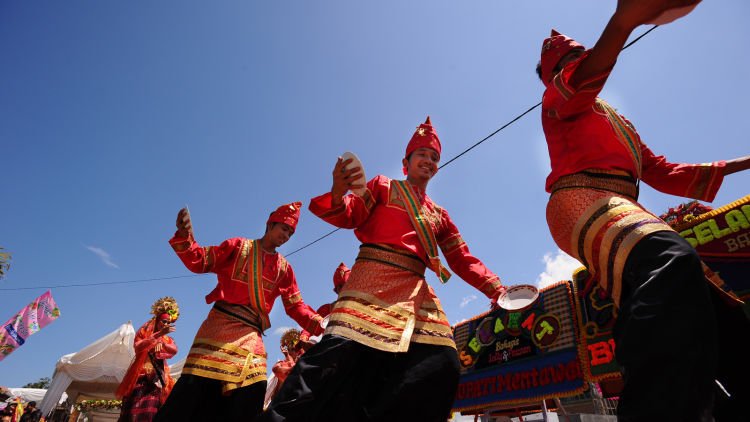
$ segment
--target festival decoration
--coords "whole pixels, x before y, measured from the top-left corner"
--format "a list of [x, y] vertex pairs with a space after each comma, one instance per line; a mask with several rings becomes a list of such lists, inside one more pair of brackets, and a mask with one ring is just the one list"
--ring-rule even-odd
[[701, 210], [706, 210], [693, 203], [684, 204], [662, 216], [668, 218], [675, 216], [671, 221], [666, 221], [696, 249], [702, 259], [745, 303], [745, 309], [748, 310], [748, 299], [750, 299], [750, 194], [727, 205], [702, 213], [690, 211]]
[[93, 400], [84, 400], [77, 403], [74, 406], [76, 410], [83, 413], [95, 410], [109, 410], [120, 409], [122, 404], [122, 400], [112, 400], [97, 399]]
[[607, 292], [601, 288], [600, 284], [593, 281], [591, 275], [584, 266], [574, 271], [572, 279], [577, 288], [578, 296], [578, 302], [579, 320], [581, 324], [581, 339], [586, 348], [586, 356], [585, 375], [588, 380], [594, 382], [601, 382], [605, 380], [620, 378], [620, 368], [614, 359], [615, 345], [612, 332], [616, 320], [617, 310], [613, 300]]
[[461, 375], [453, 411], [463, 411], [535, 403], [547, 398], [575, 396], [587, 389], [584, 373], [584, 349], [580, 344], [574, 292], [572, 282], [562, 281], [540, 290], [539, 299], [529, 307], [517, 312], [511, 312], [497, 308], [454, 326], [454, 334], [461, 366]]
[[55, 320], [60, 316], [60, 311], [52, 297], [51, 292], [47, 291], [21, 310], [0, 327], [0, 361], [24, 344], [28, 337], [37, 332]]

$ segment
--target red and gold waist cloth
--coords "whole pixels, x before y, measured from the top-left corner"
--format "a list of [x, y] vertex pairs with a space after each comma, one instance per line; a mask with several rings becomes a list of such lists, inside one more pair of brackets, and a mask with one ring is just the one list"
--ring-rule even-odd
[[634, 246], [648, 234], [660, 231], [672, 231], [672, 228], [659, 218], [646, 210], [636, 201], [637, 189], [634, 183], [625, 181], [618, 177], [593, 176], [580, 173], [560, 178], [552, 187], [552, 193], [547, 206], [547, 219], [551, 234], [559, 247], [586, 266], [600, 286], [612, 296], [615, 304], [619, 304], [622, 287], [622, 275], [625, 263]]
[[325, 333], [339, 335], [376, 349], [391, 352], [407, 352], [411, 342], [455, 347], [451, 328], [438, 298], [424, 278], [425, 264], [419, 257], [402, 250], [397, 250], [381, 244], [362, 244], [350, 276], [333, 308]]
[[267, 367], [266, 360], [267, 356], [259, 329], [260, 320], [257, 314], [247, 306], [236, 305], [221, 301], [215, 304], [198, 330], [184, 365], [183, 373], [222, 381], [222, 390], [226, 392], [266, 380]]

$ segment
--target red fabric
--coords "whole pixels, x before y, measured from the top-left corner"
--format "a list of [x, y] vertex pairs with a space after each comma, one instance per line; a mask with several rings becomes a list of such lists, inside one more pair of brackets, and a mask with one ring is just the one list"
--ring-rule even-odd
[[[206, 297], [206, 302], [210, 303], [221, 300], [234, 304], [248, 305], [250, 299], [248, 282], [234, 277], [250, 277], [246, 274], [235, 274], [235, 265], [239, 258], [242, 245], [246, 239], [240, 238], [228, 239], [218, 246], [202, 247], [190, 235], [189, 238], [179, 238], [176, 233], [170, 243], [185, 266], [191, 271], [197, 273], [206, 273], [211, 272], [217, 274], [217, 285]], [[281, 296], [286, 313], [301, 326], [316, 335], [321, 333], [320, 318], [302, 299], [292, 267], [280, 253], [269, 253], [262, 251], [263, 269], [262, 273], [264, 294], [267, 314], [270, 314], [276, 297]]]
[[295, 230], [299, 220], [302, 203], [300, 202], [295, 202], [290, 204], [286, 204], [281, 206], [269, 216], [267, 223], [271, 223], [275, 222], [287, 224]]
[[339, 265], [335, 271], [333, 277], [334, 290], [339, 291], [344, 286], [350, 275], [351, 271], [342, 261]]
[[277, 361], [272, 368], [273, 374], [279, 379], [279, 383], [283, 383], [296, 364], [296, 360], [294, 360], [288, 353], [284, 360]]
[[419, 125], [406, 147], [405, 158], [408, 158], [410, 154], [419, 148], [423, 147], [432, 149], [441, 154], [441, 144], [436, 132], [431, 123], [429, 115], [424, 123]]
[[634, 147], [640, 152], [641, 164], [639, 169], [631, 154], [618, 138], [611, 122], [602, 111], [601, 106], [604, 102], [597, 97], [609, 75], [609, 71], [583, 82], [580, 87], [571, 87], [568, 82], [580, 63], [589, 54], [585, 52], [582, 57], [566, 65], [564, 69], [555, 76], [544, 92], [542, 104], [542, 122], [547, 141], [552, 170], [546, 181], [546, 189], [549, 193], [551, 185], [561, 177], [590, 169], [617, 170], [629, 173], [634, 179], [640, 177], [645, 183], [662, 192], [707, 201], [713, 200], [723, 180], [724, 161], [704, 164], [678, 164], [668, 162], [665, 157], [656, 155], [643, 143], [630, 122], [620, 116], [634, 135]]
[[[140, 375], [144, 373], [146, 363], [150, 361], [149, 354], [153, 351], [154, 356], [162, 362], [165, 381], [161, 394], [161, 403], [164, 403], [172, 388], [175, 382], [169, 373], [169, 368], [166, 360], [176, 355], [177, 351], [177, 347], [173, 339], [166, 335], [158, 337], [154, 336], [155, 319], [151, 319], [138, 329], [134, 341], [135, 357], [127, 371], [115, 394], [120, 399], [129, 396], [132, 392]], [[155, 349], [160, 344], [161, 350], [157, 352]]]
[[[367, 182], [367, 190], [362, 197], [351, 194], [345, 196], [343, 204], [335, 209], [331, 207], [331, 194], [327, 193], [312, 199], [309, 209], [317, 216], [335, 226], [354, 230], [355, 236], [363, 243], [372, 243], [385, 244], [397, 249], [407, 251], [418, 256], [427, 264], [427, 254], [422, 246], [401, 200], [391, 188], [391, 179], [385, 176], [379, 175]], [[498, 285], [498, 277], [492, 272], [477, 258], [472, 255], [446, 210], [434, 203], [425, 193], [414, 187], [416, 193], [434, 230], [437, 242], [450, 268], [461, 278], [491, 298], [499, 294]]]
[[320, 306], [317, 311], [318, 314], [325, 318], [327, 316], [330, 314], [333, 307], [333, 303], [328, 303]]
[[584, 46], [572, 39], [560, 33], [553, 29], [549, 38], [544, 40], [541, 53], [541, 77], [545, 85], [549, 83], [552, 77], [552, 72], [554, 68], [558, 63], [560, 59], [573, 49], [584, 49]]

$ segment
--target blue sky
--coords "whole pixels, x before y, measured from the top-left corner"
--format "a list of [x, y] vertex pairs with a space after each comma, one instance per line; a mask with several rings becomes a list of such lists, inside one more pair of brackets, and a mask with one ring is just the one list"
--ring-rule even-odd
[[[233, 236], [260, 237], [268, 213], [282, 203], [309, 199], [330, 189], [330, 173], [337, 155], [350, 149], [362, 159], [368, 178], [380, 174], [400, 178], [400, 158], [415, 127], [429, 114], [443, 143], [445, 162], [539, 101], [544, 88], [533, 73], [542, 42], [552, 26], [589, 46], [594, 43], [617, 2], [588, 0], [562, 2], [348, 1], [223, 2], [173, 1], [86, 2], [72, 0], [0, 3], [0, 167], [4, 181], [0, 203], [0, 244], [13, 254], [12, 268], [0, 284], [0, 320], [4, 321], [47, 289], [43, 286], [102, 283], [190, 275], [168, 246], [178, 209], [188, 203], [199, 243], [211, 245]], [[657, 29], [624, 52], [602, 96], [635, 123], [645, 143], [674, 162], [705, 162], [747, 155], [746, 110], [750, 3], [743, 0], [704, 2], [687, 18]], [[549, 164], [538, 109], [443, 169], [428, 187], [430, 196], [449, 211], [472, 250], [509, 285], [566, 278], [571, 264], [560, 255], [546, 228], [544, 182]], [[51, 289], [63, 315], [0, 363], [0, 385], [17, 387], [53, 373], [55, 362], [132, 320], [137, 329], [147, 318], [151, 302], [164, 295], [176, 296], [182, 311], [175, 336], [182, 359], [209, 308], [203, 299], [216, 282], [212, 275], [158, 281]], [[305, 300], [314, 307], [333, 300], [331, 277], [340, 260], [352, 265], [358, 247], [352, 233], [343, 230], [290, 257]], [[485, 297], [455, 277], [444, 287], [430, 277], [452, 324], [487, 310]], [[281, 253], [293, 251], [333, 229], [304, 209], [297, 232]], [[266, 340], [270, 366], [278, 358], [279, 329], [294, 326], [277, 301]], [[748, 194], [749, 174], [729, 176], [713, 205], [719, 206]], [[644, 187], [641, 202], [657, 213], [683, 200]]]

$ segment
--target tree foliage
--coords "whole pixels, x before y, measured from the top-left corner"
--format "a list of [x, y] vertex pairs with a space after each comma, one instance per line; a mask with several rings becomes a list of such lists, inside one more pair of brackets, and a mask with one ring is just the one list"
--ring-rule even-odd
[[9, 269], [10, 267], [11, 254], [8, 252], [4, 252], [4, 248], [0, 246], [0, 279], [2, 279], [5, 275]]
[[43, 377], [38, 380], [38, 381], [24, 385], [22, 388], [30, 388], [47, 389], [49, 388], [51, 381], [49, 377]]

